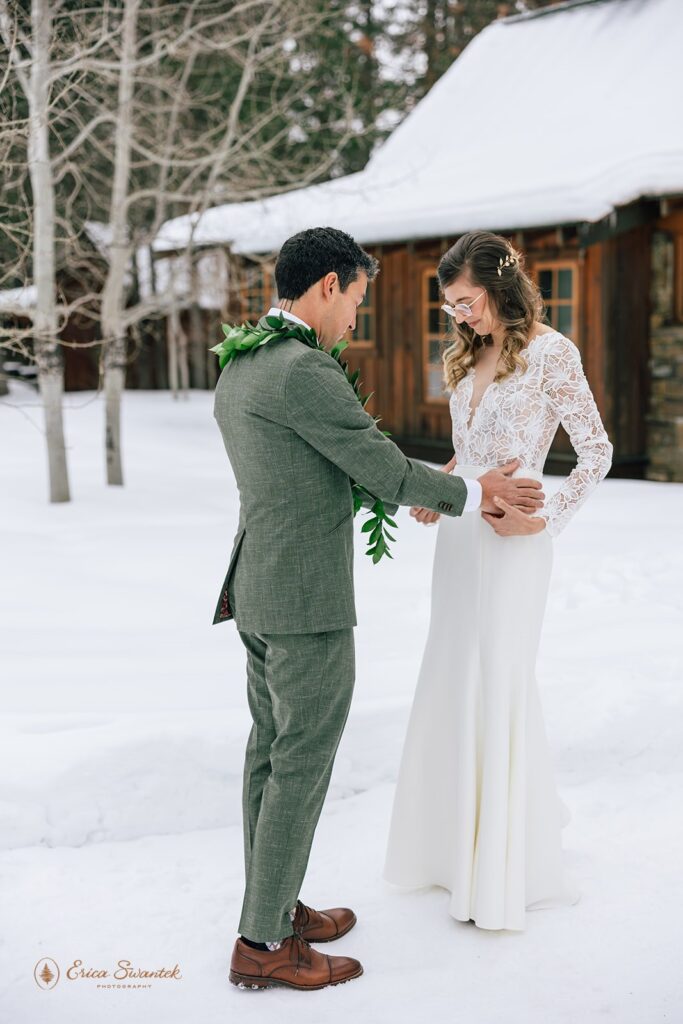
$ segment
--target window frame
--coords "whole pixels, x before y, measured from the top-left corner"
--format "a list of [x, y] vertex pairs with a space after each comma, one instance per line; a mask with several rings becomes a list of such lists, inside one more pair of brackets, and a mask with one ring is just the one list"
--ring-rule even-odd
[[447, 344], [446, 334], [447, 324], [443, 323], [438, 333], [431, 331], [429, 325], [430, 311], [435, 308], [441, 313], [442, 298], [432, 301], [429, 297], [429, 279], [434, 278], [439, 288], [436, 264], [423, 267], [420, 295], [421, 374], [422, 378], [422, 400], [426, 405], [443, 407], [448, 404], [450, 396], [446, 391], [440, 397], [428, 394], [429, 384], [429, 370], [433, 365], [429, 359], [429, 346], [431, 341], [438, 341], [443, 351]]
[[348, 341], [348, 351], [358, 352], [363, 350], [370, 351], [375, 350], [377, 339], [377, 309], [376, 280], [368, 281], [364, 299], [357, 309], [357, 328], [360, 315], [370, 316], [370, 338], [359, 339], [355, 336], [356, 332], [346, 332], [343, 339]]
[[[553, 275], [553, 285], [555, 286], [560, 270], [570, 270], [572, 274], [572, 293], [570, 299], [556, 298], [546, 300], [541, 293], [546, 311], [560, 307], [569, 307], [571, 311], [572, 323], [572, 329], [568, 337], [581, 349], [580, 312], [580, 270], [578, 258], [568, 257], [564, 258], [546, 259], [541, 257], [533, 260], [531, 268], [531, 278], [540, 289], [540, 272], [550, 271]], [[549, 322], [548, 327], [552, 330], [560, 330]]]
[[[274, 261], [267, 260], [262, 262], [252, 261], [244, 261], [238, 272], [238, 286], [237, 290], [241, 321], [257, 322], [273, 305], [276, 294], [274, 272]], [[261, 281], [258, 288], [251, 287], [248, 281], [248, 275], [255, 270], [260, 271]], [[260, 298], [260, 311], [256, 316], [250, 309], [255, 295]]]

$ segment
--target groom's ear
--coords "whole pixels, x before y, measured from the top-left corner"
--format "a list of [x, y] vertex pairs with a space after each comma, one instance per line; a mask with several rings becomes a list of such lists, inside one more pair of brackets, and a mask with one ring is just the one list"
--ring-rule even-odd
[[332, 298], [339, 287], [339, 280], [336, 272], [330, 272], [321, 279], [322, 290], [322, 294], [325, 300], [328, 300]]

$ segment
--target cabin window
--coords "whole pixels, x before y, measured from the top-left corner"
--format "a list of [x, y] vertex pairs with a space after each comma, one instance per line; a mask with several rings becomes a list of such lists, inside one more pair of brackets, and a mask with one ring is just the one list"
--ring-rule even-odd
[[375, 303], [375, 281], [368, 283], [363, 301], [357, 309], [356, 328], [354, 332], [348, 332], [345, 339], [349, 341], [349, 348], [359, 348], [372, 347], [375, 342], [375, 314], [376, 310]]
[[447, 316], [440, 308], [443, 302], [435, 269], [428, 268], [423, 272], [421, 305], [422, 313], [423, 393], [426, 401], [439, 402], [448, 401], [448, 394], [445, 389], [443, 378], [443, 354], [447, 323]]
[[240, 296], [241, 318], [254, 323], [269, 310], [271, 306], [277, 304], [277, 299], [274, 276], [274, 267], [272, 263], [254, 264], [249, 263], [243, 267], [240, 274]]
[[548, 262], [540, 261], [535, 263], [533, 276], [540, 289], [546, 308], [545, 322], [578, 344], [578, 265], [572, 261], [558, 261]]

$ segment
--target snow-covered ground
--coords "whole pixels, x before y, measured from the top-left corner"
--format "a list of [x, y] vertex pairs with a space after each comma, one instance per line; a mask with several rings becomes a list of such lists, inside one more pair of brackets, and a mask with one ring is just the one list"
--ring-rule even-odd
[[[529, 913], [524, 933], [488, 932], [450, 919], [444, 890], [396, 894], [380, 877], [396, 770], [428, 623], [431, 562], [436, 533], [400, 511], [395, 558], [373, 567], [357, 537], [357, 679], [354, 703], [315, 841], [302, 898], [315, 906], [353, 905], [358, 927], [325, 952], [356, 955], [366, 967], [363, 979], [318, 993], [241, 993], [226, 981], [242, 896], [241, 766], [249, 719], [244, 686], [244, 653], [233, 624], [210, 625], [237, 521], [237, 492], [206, 392], [176, 403], [165, 393], [127, 393], [124, 404], [125, 488], [107, 488], [104, 475], [103, 400], [89, 393], [67, 395], [66, 427], [73, 502], [49, 506], [41, 415], [30, 387], [16, 383], [0, 404], [0, 517], [2, 716], [0, 739], [0, 1020], [5, 1024], [102, 1021], [303, 1022], [425, 1020], [474, 1024], [648, 1024], [683, 1021], [680, 925], [682, 913], [680, 778], [683, 767], [681, 594], [683, 485], [606, 480], [555, 543], [554, 572], [538, 666], [546, 723], [555, 756], [559, 787], [574, 816], [564, 833], [569, 863], [580, 881], [583, 899], [574, 907]], [[99, 988], [97, 979], [67, 980], [63, 973], [77, 958], [87, 967], [112, 971], [123, 958], [147, 970], [178, 965], [183, 978], [156, 980], [149, 989]], [[39, 989], [31, 975], [41, 957], [53, 957], [63, 974], [50, 992]]]

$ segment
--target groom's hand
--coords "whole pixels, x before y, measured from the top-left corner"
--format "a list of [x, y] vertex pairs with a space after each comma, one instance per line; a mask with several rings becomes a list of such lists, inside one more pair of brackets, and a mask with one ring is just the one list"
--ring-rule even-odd
[[[418, 506], [414, 506], [410, 508], [410, 516], [414, 518], [420, 523], [428, 525], [438, 522], [441, 516], [440, 513]], [[455, 454], [449, 462], [440, 469], [441, 472], [450, 473], [457, 463]]]
[[489, 471], [478, 478], [482, 488], [482, 502], [480, 508], [482, 512], [500, 516], [501, 510], [494, 501], [496, 497], [501, 498], [511, 506], [527, 514], [532, 514], [543, 506], [545, 495], [541, 489], [541, 483], [531, 478], [518, 478], [512, 479], [511, 474], [520, 466], [520, 460], [516, 459], [511, 462], [497, 469]]

